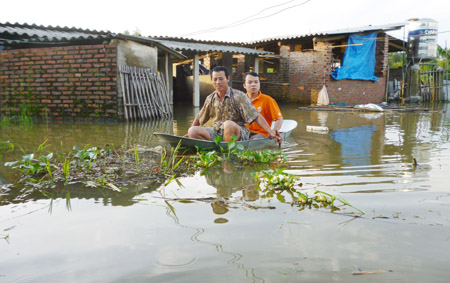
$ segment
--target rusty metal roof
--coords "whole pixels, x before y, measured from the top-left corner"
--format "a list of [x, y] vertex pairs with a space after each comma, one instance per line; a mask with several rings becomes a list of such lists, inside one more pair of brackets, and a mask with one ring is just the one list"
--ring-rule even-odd
[[403, 27], [408, 23], [403, 22], [402, 23], [381, 25], [373, 26], [372, 25], [357, 27], [341, 29], [321, 32], [316, 33], [302, 34], [282, 36], [267, 38], [246, 43], [248, 45], [260, 43], [264, 43], [273, 41], [288, 40], [298, 39], [310, 37], [327, 36], [334, 35], [347, 34], [351, 34], [364, 32], [383, 31], [390, 31], [399, 29]]

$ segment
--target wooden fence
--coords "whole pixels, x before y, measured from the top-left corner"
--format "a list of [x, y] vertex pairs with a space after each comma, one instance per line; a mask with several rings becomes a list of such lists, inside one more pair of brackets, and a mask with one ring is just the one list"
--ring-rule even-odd
[[164, 118], [169, 118], [173, 115], [169, 97], [169, 92], [163, 79], [156, 73], [149, 69], [137, 68], [124, 65], [120, 65], [119, 68], [120, 80], [122, 88], [125, 120], [130, 121], [142, 120], [147, 121]]

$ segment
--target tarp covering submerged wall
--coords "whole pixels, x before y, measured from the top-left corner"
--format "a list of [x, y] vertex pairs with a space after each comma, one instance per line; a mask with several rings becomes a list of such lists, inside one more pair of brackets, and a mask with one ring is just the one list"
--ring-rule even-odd
[[377, 32], [367, 34], [362, 35], [354, 34], [349, 36], [348, 45], [345, 51], [342, 67], [336, 69], [336, 71], [331, 73], [332, 77], [337, 80], [349, 79], [356, 80], [372, 80], [375, 82], [379, 80], [374, 75], [376, 61], [375, 57], [376, 47]]

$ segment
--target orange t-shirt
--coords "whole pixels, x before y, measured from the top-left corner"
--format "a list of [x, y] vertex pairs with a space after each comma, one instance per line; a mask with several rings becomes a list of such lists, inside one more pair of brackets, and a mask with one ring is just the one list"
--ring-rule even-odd
[[[283, 118], [280, 110], [275, 100], [271, 97], [267, 95], [261, 93], [261, 90], [258, 95], [252, 102], [257, 111], [266, 119], [267, 123], [271, 126], [273, 121], [280, 118]], [[268, 133], [261, 127], [255, 122], [251, 124], [245, 124], [250, 130], [252, 132], [258, 133], [262, 134], [267, 137]], [[247, 95], [250, 100], [250, 96], [247, 92]]]

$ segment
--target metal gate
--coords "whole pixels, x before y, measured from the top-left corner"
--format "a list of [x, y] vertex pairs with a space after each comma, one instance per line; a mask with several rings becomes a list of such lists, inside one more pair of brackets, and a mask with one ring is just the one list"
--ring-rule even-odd
[[124, 65], [120, 65], [119, 68], [120, 79], [122, 88], [125, 120], [130, 121], [142, 120], [146, 121], [164, 118], [168, 118], [172, 117], [172, 109], [169, 98], [169, 92], [163, 79], [156, 73], [149, 69], [137, 68]]

